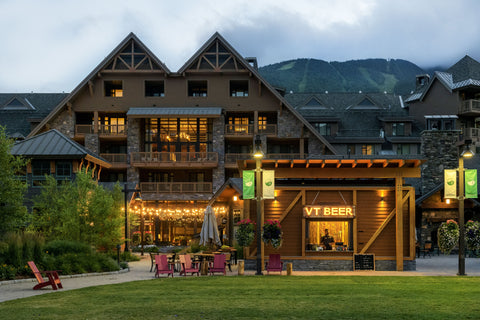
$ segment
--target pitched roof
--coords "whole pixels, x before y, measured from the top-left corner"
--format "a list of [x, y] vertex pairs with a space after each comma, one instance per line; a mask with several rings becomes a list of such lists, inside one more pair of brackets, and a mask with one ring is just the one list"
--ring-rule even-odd
[[[50, 113], [36, 128], [32, 130], [28, 136], [30, 137], [36, 134], [57, 114], [66, 106], [67, 102], [71, 100], [88, 84], [90, 80], [94, 79], [103, 68], [115, 68], [112, 64], [113, 60], [125, 50], [130, 43], [133, 48], [132, 50], [142, 50], [154, 64], [155, 64], [166, 74], [171, 74], [171, 72], [164, 63], [159, 60], [138, 38], [134, 33], [130, 33], [99, 65], [90, 72], [87, 76], [75, 89], [56, 105], [54, 109]], [[132, 58], [132, 64], [134, 63]]]
[[86, 159], [105, 167], [111, 167], [111, 165], [105, 160], [64, 135], [56, 129], [53, 129], [22, 141], [15, 143], [11, 150], [11, 154], [19, 156], [23, 156], [28, 158], [69, 159]]
[[[0, 93], [0, 125], [5, 126], [7, 134], [11, 137], [19, 138], [27, 136], [31, 132], [32, 123], [39, 122], [46, 117], [55, 107], [59, 102], [68, 95], [64, 93]], [[17, 106], [12, 107], [12, 103]]]
[[480, 80], [480, 63], [467, 55], [464, 57], [448, 69], [446, 72], [452, 74], [454, 84], [455, 83], [470, 79], [475, 79]]

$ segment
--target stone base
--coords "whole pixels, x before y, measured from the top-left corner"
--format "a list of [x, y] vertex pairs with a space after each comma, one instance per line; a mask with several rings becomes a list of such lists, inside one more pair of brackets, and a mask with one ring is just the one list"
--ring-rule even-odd
[[[353, 271], [353, 260], [294, 260], [282, 259], [285, 267], [287, 263], [291, 263], [294, 271]], [[375, 271], [396, 271], [396, 261], [390, 260], [375, 260]], [[404, 271], [416, 271], [416, 261], [407, 260], [409, 261], [404, 261]], [[256, 270], [256, 260], [245, 260], [245, 270]]]

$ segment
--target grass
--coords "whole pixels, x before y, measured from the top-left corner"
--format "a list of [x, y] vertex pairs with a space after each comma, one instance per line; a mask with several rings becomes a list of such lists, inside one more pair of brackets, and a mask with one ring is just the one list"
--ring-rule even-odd
[[0, 303], [0, 314], [3, 319], [337, 319], [480, 319], [480, 278], [472, 277], [418, 277], [320, 276], [263, 276], [225, 277], [207, 277], [167, 278], [86, 288], [77, 290], [51, 293], [33, 297]]

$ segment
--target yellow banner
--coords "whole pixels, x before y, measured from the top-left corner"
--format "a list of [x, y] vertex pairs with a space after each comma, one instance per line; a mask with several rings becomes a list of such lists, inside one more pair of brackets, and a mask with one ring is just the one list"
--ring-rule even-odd
[[457, 170], [455, 169], [445, 169], [444, 172], [444, 198], [456, 198], [457, 196], [457, 173], [456, 175]]

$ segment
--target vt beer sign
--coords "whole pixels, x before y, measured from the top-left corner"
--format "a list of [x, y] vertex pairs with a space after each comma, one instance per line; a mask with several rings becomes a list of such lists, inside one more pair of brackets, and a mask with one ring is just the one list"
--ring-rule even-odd
[[303, 206], [303, 216], [306, 218], [355, 218], [355, 208], [352, 206], [325, 206], [320, 205], [316, 206]]

